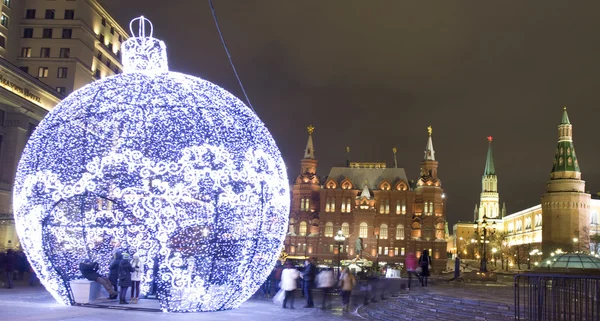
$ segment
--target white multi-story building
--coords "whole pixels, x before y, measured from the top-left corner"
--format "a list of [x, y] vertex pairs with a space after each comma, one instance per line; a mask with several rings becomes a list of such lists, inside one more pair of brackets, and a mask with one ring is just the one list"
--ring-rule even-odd
[[124, 30], [106, 11], [96, 0], [0, 0], [0, 200], [0, 249], [19, 247], [19, 242], [14, 230], [14, 221], [12, 217], [12, 186], [18, 162], [29, 136], [40, 121], [62, 98], [94, 80], [121, 72], [120, 51], [121, 43], [129, 37]]
[[30, 0], [24, 1], [4, 0], [0, 17], [0, 44], [5, 44], [0, 53], [8, 61], [62, 93], [68, 94], [98, 78], [121, 72], [120, 53], [120, 45], [127, 37], [127, 32], [94, 0]]

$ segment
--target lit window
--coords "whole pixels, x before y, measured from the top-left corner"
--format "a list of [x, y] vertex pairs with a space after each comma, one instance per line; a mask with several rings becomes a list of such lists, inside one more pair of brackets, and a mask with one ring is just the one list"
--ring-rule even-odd
[[398, 200], [396, 202], [396, 214], [401, 214], [401, 202], [402, 201]]
[[8, 28], [9, 20], [8, 16], [5, 14], [3, 12], [0, 18], [0, 24], [5, 27]]
[[5, 6], [10, 8], [11, 2], [11, 0], [3, 0], [3, 2]]
[[388, 237], [388, 226], [385, 224], [381, 224], [380, 228], [380, 232], [379, 237], [381, 239], [387, 239]]
[[324, 231], [325, 237], [333, 237], [333, 223], [331, 222], [327, 222], [325, 226], [325, 233]]
[[389, 248], [388, 247], [384, 247], [384, 255], [389, 255]]
[[345, 237], [348, 237], [350, 233], [349, 232], [349, 224], [345, 222], [343, 222], [341, 227], [342, 233]]
[[64, 67], [59, 67], [58, 70], [57, 74], [57, 78], [67, 78], [68, 68]]
[[402, 246], [400, 255], [403, 256], [405, 255], [405, 248], [403, 247]]
[[299, 235], [301, 236], [305, 236], [307, 232], [307, 223], [303, 221], [301, 223], [300, 221], [299, 231]]
[[62, 94], [65, 94], [66, 92], [66, 88], [64, 87], [58, 87], [57, 86], [56, 91]]
[[330, 212], [335, 212], [335, 198], [332, 197], [330, 203]]
[[400, 248], [396, 247], [395, 246], [394, 251], [395, 256], [398, 256], [399, 254], [399, 249]]
[[48, 67], [39, 67], [38, 70], [38, 78], [47, 78], [48, 76]]
[[366, 222], [362, 222], [361, 224], [360, 222], [359, 237], [363, 238], [367, 238], [368, 232], [368, 226]]
[[405, 236], [404, 235], [404, 226], [402, 224], [398, 224], [396, 230], [396, 239], [399, 240], [403, 240]]

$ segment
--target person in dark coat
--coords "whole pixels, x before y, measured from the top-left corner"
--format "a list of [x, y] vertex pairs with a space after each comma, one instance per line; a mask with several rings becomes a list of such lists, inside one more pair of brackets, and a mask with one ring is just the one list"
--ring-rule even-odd
[[83, 259], [79, 265], [79, 269], [83, 276], [88, 280], [97, 282], [101, 284], [106, 290], [110, 294], [109, 299], [117, 299], [118, 295], [117, 291], [114, 290], [113, 286], [110, 281], [107, 277], [102, 276], [98, 273], [99, 267], [98, 263], [92, 261], [87, 259]]
[[423, 250], [418, 262], [422, 270], [421, 275], [421, 280], [422, 286], [427, 287], [427, 281], [430, 274], [431, 257], [429, 255], [428, 250]]
[[114, 253], [114, 258], [109, 267], [109, 275], [108, 277], [110, 281], [114, 288], [114, 291], [118, 291], [118, 286], [117, 288], [118, 283], [119, 267], [122, 259], [122, 255], [120, 251], [118, 251]]
[[130, 262], [130, 257], [128, 253], [123, 253], [118, 270], [118, 275], [120, 290], [120, 294], [119, 296], [120, 300], [119, 304], [128, 304], [126, 297], [127, 289], [132, 286], [131, 273], [135, 271]]
[[13, 273], [15, 269], [16, 258], [14, 253], [12, 249], [8, 249], [4, 258], [4, 269], [7, 280], [7, 288], [11, 290], [14, 286], [12, 281]]
[[303, 289], [304, 295], [307, 300], [307, 304], [303, 307], [307, 308], [311, 308], [315, 306], [314, 305], [312, 294], [312, 288], [314, 287], [316, 272], [316, 268], [312, 262], [310, 258], [305, 260], [305, 266], [302, 274], [302, 278], [304, 282], [303, 285]]

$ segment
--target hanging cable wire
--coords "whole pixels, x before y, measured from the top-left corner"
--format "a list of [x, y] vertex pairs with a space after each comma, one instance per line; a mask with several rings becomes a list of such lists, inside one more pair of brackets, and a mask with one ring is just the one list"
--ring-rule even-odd
[[219, 25], [216, 13], [213, 5], [212, 0], [208, 0], [214, 21], [221, 40], [225, 51], [229, 60], [231, 66], [245, 98], [249, 107], [256, 113], [253, 107], [244, 87], [237, 71], [234, 64], [228, 48]]

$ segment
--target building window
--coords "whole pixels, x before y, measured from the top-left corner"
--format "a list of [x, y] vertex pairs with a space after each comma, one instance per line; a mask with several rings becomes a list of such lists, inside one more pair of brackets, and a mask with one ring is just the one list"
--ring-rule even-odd
[[403, 240], [405, 236], [404, 235], [404, 226], [402, 224], [398, 224], [396, 230], [396, 239], [399, 240]]
[[[6, 114], [4, 110], [0, 110], [0, 126], [4, 126], [5, 114]], [[1, 135], [0, 137], [2, 137]]]
[[535, 227], [540, 227], [542, 224], [542, 218], [541, 214], [536, 214], [535, 219]]
[[67, 78], [68, 68], [64, 67], [59, 67], [58, 70], [57, 74], [57, 78]]
[[433, 229], [429, 227], [427, 227], [423, 229], [423, 236], [425, 240], [429, 240], [433, 239]]
[[98, 52], [97, 57], [99, 60], [102, 60], [103, 55], [102, 52]]
[[74, 18], [74, 10], [65, 10], [64, 15], [64, 19], [67, 20], [73, 20]]
[[333, 237], [333, 223], [331, 222], [327, 222], [325, 226], [325, 233], [324, 231], [325, 237]]
[[0, 18], [0, 24], [5, 27], [8, 28], [9, 20], [8, 16], [5, 14], [3, 12]]
[[50, 56], [50, 48], [46, 47], [42, 47], [40, 51], [40, 57], [43, 58], [49, 58]]
[[26, 12], [26, 17], [24, 18], [29, 19], [35, 19], [36, 14], [36, 10], [34, 9], [27, 9]]
[[33, 28], [24, 28], [23, 38], [33, 38]]
[[109, 42], [107, 45], [107, 47], [111, 52], [113, 49], [113, 44]]
[[388, 247], [384, 247], [384, 255], [389, 255], [389, 248]]
[[43, 36], [41, 37], [46, 38], [52, 38], [53, 29], [49, 28], [44, 28], [43, 31]]
[[379, 237], [381, 239], [388, 239], [388, 226], [385, 224], [381, 224], [380, 228], [380, 232]]
[[359, 228], [359, 237], [363, 238], [367, 238], [368, 234], [368, 226], [366, 222], [361, 222]]
[[95, 72], [95, 78], [100, 79], [101, 77], [101, 72], [98, 68]]
[[114, 27], [111, 26], [110, 28], [110, 32], [113, 36], [115, 32], [115, 31]]
[[380, 247], [382, 246], [378, 247], [378, 254], [381, 255], [382, 253], [382, 247]]
[[109, 68], [111, 68], [111, 61], [109, 60], [106, 61], [106, 66]]
[[342, 199], [341, 212], [346, 213], [350, 213], [351, 211], [351, 199], [349, 198], [347, 198], [343, 200]]
[[512, 222], [508, 224], [508, 231], [509, 235], [511, 233], [513, 233], [514, 229], [514, 225]]
[[29, 67], [25, 66], [21, 66], [20, 68], [19, 66], [19, 69], [26, 73], [29, 73]]
[[10, 8], [11, 0], [3, 0], [3, 2], [5, 6]]
[[528, 217], [526, 218], [525, 219], [525, 229], [527, 230], [531, 229], [531, 219], [532, 218]]
[[104, 18], [103, 17], [101, 21], [102, 25], [102, 26], [106, 26], [106, 19]]
[[334, 249], [333, 244], [330, 244], [329, 247], [329, 252], [332, 253], [334, 252]]
[[66, 92], [66, 87], [58, 87], [57, 86], [56, 91], [62, 94], [65, 94]]
[[122, 35], [118, 35], [118, 41], [121, 42], [122, 42]]
[[516, 220], [516, 231], [518, 232], [522, 231], [522, 220], [518, 220], [517, 222]]
[[348, 237], [349, 235], [349, 224], [347, 222], [343, 222], [341, 227], [342, 233], [345, 237]]
[[389, 199], [382, 199], [380, 202], [380, 214], [389, 214], [389, 207], [390, 209]]
[[62, 30], [62, 38], [65, 39], [71, 39], [72, 37], [72, 29], [68, 28], [66, 28]]
[[405, 248], [403, 247], [402, 246], [400, 255], [403, 256], [405, 255]]
[[55, 10], [53, 9], [47, 9], [45, 12], [45, 19], [54, 19], [55, 17]]
[[5, 48], [6, 48], [6, 38], [4, 36], [0, 35], [0, 47]]
[[302, 236], [306, 236], [307, 230], [307, 223], [305, 221], [301, 221], [303, 222], [300, 222], [299, 231], [299, 235]]
[[21, 57], [23, 57], [27, 58], [31, 57], [31, 48], [29, 47], [22, 47], [21, 52]]
[[38, 78], [47, 78], [48, 76], [48, 67], [39, 67], [38, 70]]
[[62, 58], [69, 58], [70, 56], [70, 48], [60, 48], [60, 53], [59, 57]]

